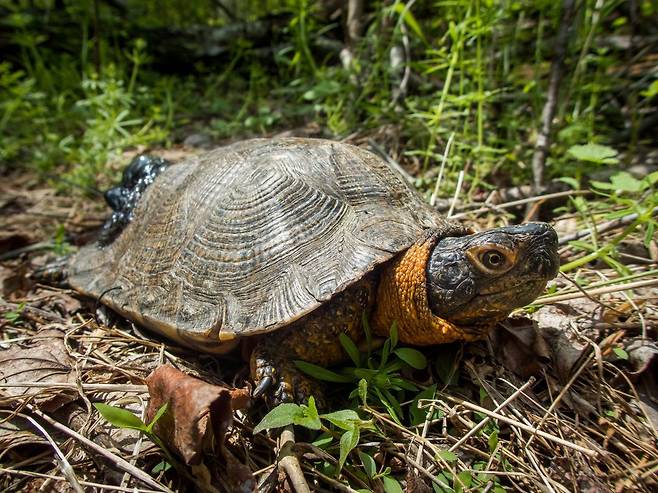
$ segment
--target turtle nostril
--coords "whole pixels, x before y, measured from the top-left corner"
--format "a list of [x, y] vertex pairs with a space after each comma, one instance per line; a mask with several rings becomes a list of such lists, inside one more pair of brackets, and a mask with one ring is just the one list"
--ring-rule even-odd
[[546, 231], [543, 235], [546, 240], [546, 242], [552, 246], [553, 246], [557, 247], [558, 243], [558, 236], [556, 232], [551, 226], [547, 225], [547, 229]]
[[537, 272], [540, 276], [553, 279], [557, 275], [559, 268], [559, 260], [557, 254], [552, 252], [542, 252], [535, 255], [529, 264], [530, 272]]

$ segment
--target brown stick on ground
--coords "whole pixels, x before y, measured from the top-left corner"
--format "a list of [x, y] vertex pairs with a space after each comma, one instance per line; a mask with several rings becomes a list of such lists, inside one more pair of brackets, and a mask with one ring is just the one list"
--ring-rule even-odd
[[303, 473], [299, 462], [292, 449], [295, 442], [293, 427], [290, 425], [283, 430], [279, 440], [279, 467], [285, 471], [293, 487], [295, 493], [311, 493]]
[[532, 162], [532, 167], [535, 189], [539, 190], [544, 182], [545, 163], [551, 140], [550, 138], [553, 117], [557, 106], [560, 86], [564, 70], [566, 52], [575, 10], [575, 0], [563, 0], [561, 21], [555, 42], [555, 51], [551, 66], [549, 85], [545, 102], [541, 117], [541, 128], [538, 134]]

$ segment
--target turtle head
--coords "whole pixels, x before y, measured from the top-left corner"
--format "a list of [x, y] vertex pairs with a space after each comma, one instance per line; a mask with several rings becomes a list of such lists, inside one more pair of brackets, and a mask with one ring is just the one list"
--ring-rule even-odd
[[433, 314], [467, 330], [482, 330], [505, 318], [512, 310], [532, 302], [544, 289], [548, 281], [557, 275], [559, 265], [557, 236], [552, 227], [545, 223], [529, 223], [522, 225], [499, 228], [480, 233], [458, 237], [448, 237], [439, 241], [434, 248], [428, 261], [426, 274], [429, 306]]

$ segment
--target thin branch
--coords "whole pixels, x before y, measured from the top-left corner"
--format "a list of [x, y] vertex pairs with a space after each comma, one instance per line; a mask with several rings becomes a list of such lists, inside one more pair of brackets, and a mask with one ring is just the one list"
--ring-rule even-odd
[[[101, 490], [118, 491], [128, 493], [160, 493], [162, 490], [149, 490], [132, 487], [124, 487], [113, 485], [108, 485], [80, 480], [78, 484]], [[23, 476], [48, 479], [56, 481], [66, 481], [66, 477], [49, 474], [0, 467], [0, 472], [11, 475], [13, 474]]]
[[[455, 451], [467, 440], [476, 433], [490, 421], [490, 416], [481, 421], [449, 448], [449, 451]], [[493, 410], [496, 412], [500, 411], [506, 407], [511, 402], [524, 392], [527, 388], [535, 383], [535, 378], [531, 377], [524, 385], [519, 388], [508, 398]]]
[[56, 454], [56, 461], [65, 478], [76, 492], [81, 493], [84, 491], [81, 486], [73, 468], [62, 451], [46, 430], [35, 420], [31, 417], [21, 413], [16, 414], [29, 421], [45, 438], [54, 450]]
[[295, 442], [295, 438], [292, 425], [286, 426], [280, 436], [279, 455], [279, 466], [287, 475], [296, 493], [310, 493], [310, 489], [304, 475], [300, 464], [297, 458], [294, 454], [293, 449]]
[[455, 191], [449, 210], [447, 214], [447, 218], [452, 218], [452, 214], [454, 211], [463, 184], [464, 174], [464, 170], [460, 170], [458, 177]]
[[575, 0], [563, 0], [562, 13], [560, 25], [555, 42], [555, 54], [552, 62], [546, 102], [541, 115], [541, 128], [537, 136], [537, 140], [532, 161], [532, 167], [535, 189], [539, 190], [544, 183], [545, 163], [551, 141], [552, 122], [558, 102], [558, 96], [565, 66], [565, 59], [570, 31], [573, 24], [573, 19], [575, 8]]
[[465, 400], [449, 396], [444, 396], [449, 400], [463, 406], [468, 409], [481, 413], [505, 423], [511, 426], [516, 427], [531, 434], [535, 434], [548, 440], [554, 442], [582, 453], [591, 457], [596, 457], [603, 452], [584, 447], [551, 434], [537, 429], [523, 423], [469, 402]]
[[58, 430], [70, 436], [95, 452], [99, 454], [120, 469], [130, 474], [153, 488], [169, 493], [174, 493], [171, 489], [166, 486], [159, 483], [148, 474], [132, 465], [130, 463], [89, 439], [53, 419], [49, 416], [30, 405], [27, 405], [31, 412], [39, 417]]
[[447, 142], [442, 158], [441, 166], [439, 172], [433, 193], [430, 200], [430, 204], [432, 207], [435, 206], [439, 191], [439, 190], [448, 156], [456, 133], [452, 132]]
[[551, 304], [574, 299], [609, 293], [658, 285], [658, 279], [648, 279], [650, 280], [638, 281], [633, 283], [629, 283], [604, 287], [596, 289], [586, 290], [583, 292], [577, 292], [560, 295], [555, 295], [537, 298], [537, 300], [533, 303], [540, 304]]

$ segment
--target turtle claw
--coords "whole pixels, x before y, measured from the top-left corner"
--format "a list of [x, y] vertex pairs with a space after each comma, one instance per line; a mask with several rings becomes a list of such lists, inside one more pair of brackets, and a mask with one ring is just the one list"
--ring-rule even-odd
[[271, 386], [273, 382], [272, 376], [265, 376], [258, 384], [254, 389], [252, 393], [252, 398], [258, 398], [262, 396]]
[[292, 385], [282, 378], [283, 374], [278, 372], [274, 365], [264, 358], [258, 357], [255, 362], [256, 366], [256, 371], [252, 374], [256, 385], [253, 392], [253, 398], [264, 397], [270, 405], [276, 406], [281, 403], [290, 402], [294, 402], [292, 395]]
[[303, 404], [308, 403], [308, 399], [312, 394], [317, 402], [324, 402], [323, 396], [324, 392], [318, 383], [297, 370], [291, 361], [281, 358], [268, 358], [262, 353], [256, 356], [252, 356], [252, 376], [256, 385], [252, 394], [256, 398], [263, 396], [270, 406], [274, 406], [284, 403], [294, 403]]

